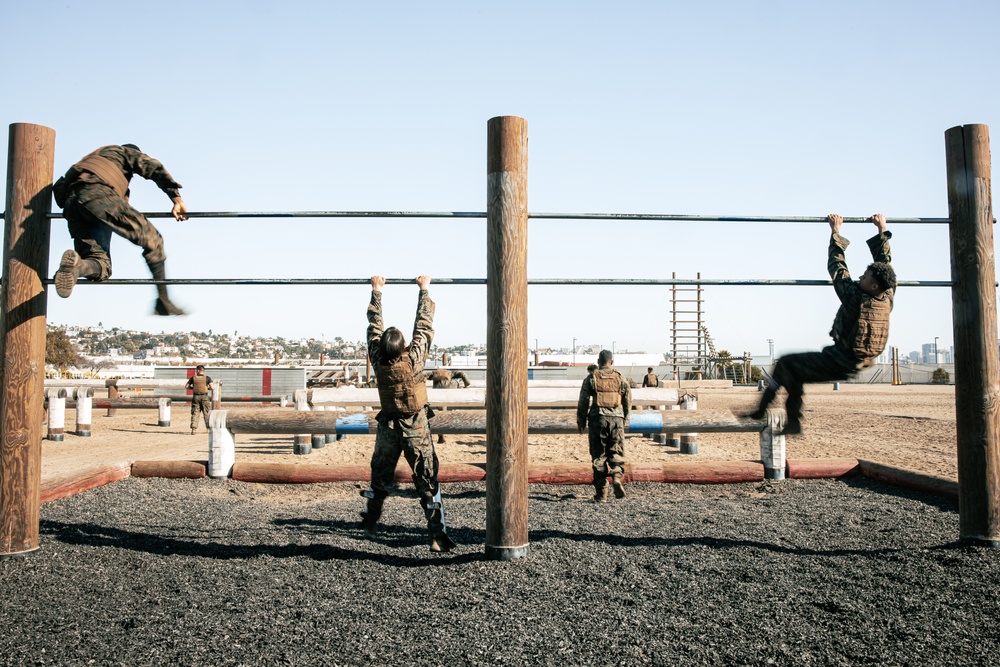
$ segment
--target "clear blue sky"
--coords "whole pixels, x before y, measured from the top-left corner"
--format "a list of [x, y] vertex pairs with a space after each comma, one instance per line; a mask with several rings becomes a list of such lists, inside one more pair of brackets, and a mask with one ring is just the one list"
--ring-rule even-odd
[[[1000, 4], [990, 1], [922, 2], [436, 2], [65, 2], [4, 0], [0, 76], [5, 124], [28, 121], [56, 129], [56, 174], [98, 145], [132, 142], [167, 165], [192, 211], [244, 210], [486, 210], [486, 121], [498, 115], [521, 115], [529, 126], [529, 207], [532, 212], [626, 212], [743, 215], [947, 216], [944, 131], [958, 124], [985, 123], [1000, 135], [1000, 51], [996, 46]], [[486, 277], [484, 220], [160, 220], [171, 278], [415, 277]], [[825, 278], [826, 226], [788, 224], [532, 221], [529, 239], [529, 277], [641, 277]], [[66, 301], [49, 292], [50, 322], [115, 325], [152, 331], [196, 330], [261, 335], [363, 338], [368, 291], [365, 287], [176, 287], [174, 299], [193, 313], [183, 318], [152, 317], [153, 287], [81, 287]], [[668, 288], [531, 287], [528, 338], [544, 347], [569, 347], [573, 341], [655, 352], [669, 349], [670, 306]], [[837, 304], [832, 288], [708, 287], [704, 292], [707, 324], [720, 349], [766, 355], [772, 337], [778, 353], [824, 346]], [[913, 288], [898, 292], [890, 341], [905, 353], [938, 336], [942, 348], [952, 343], [949, 289]], [[947, 280], [950, 276], [946, 227], [895, 227], [894, 264], [902, 280]], [[485, 287], [431, 287], [438, 306], [436, 343], [449, 345], [486, 341]], [[386, 287], [386, 320], [409, 329], [415, 307], [416, 287]], [[147, 278], [139, 250], [118, 237], [112, 245], [116, 278]], [[869, 260], [864, 242], [875, 227], [849, 224], [849, 265], [858, 276]], [[166, 211], [170, 202], [153, 184], [135, 179], [132, 200], [143, 211]], [[70, 241], [62, 221], [53, 221], [51, 270]]]

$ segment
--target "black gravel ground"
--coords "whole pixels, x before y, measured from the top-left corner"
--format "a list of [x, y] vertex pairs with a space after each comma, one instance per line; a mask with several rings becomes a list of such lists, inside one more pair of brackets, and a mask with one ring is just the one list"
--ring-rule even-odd
[[0, 665], [597, 665], [601, 664], [968, 665], [1000, 664], [1000, 551], [957, 546], [957, 505], [860, 478], [846, 481], [802, 481], [714, 486], [631, 484], [628, 498], [605, 505], [589, 503], [587, 487], [531, 486], [529, 557], [508, 563], [483, 560], [485, 492], [482, 484], [447, 485], [445, 501], [451, 535], [462, 545], [452, 554], [430, 554], [417, 501], [408, 491], [387, 501], [384, 535], [368, 540], [354, 527], [361, 500], [354, 485], [270, 486], [211, 480], [128, 480], [42, 506], [42, 548], [30, 557], [0, 559]]

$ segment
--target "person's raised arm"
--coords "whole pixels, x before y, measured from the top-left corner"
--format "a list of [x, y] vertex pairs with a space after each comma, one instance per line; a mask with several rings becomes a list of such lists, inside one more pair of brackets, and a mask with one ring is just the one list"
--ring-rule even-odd
[[879, 233], [866, 241], [872, 255], [873, 261], [878, 262], [891, 263], [891, 251], [889, 241], [893, 234], [888, 231], [886, 217], [879, 212], [868, 219], [875, 225]]
[[831, 231], [828, 253], [828, 272], [833, 282], [834, 288], [842, 303], [860, 294], [860, 289], [852, 280], [846, 262], [845, 251], [850, 242], [839, 233], [843, 222], [842, 216], [835, 214], [829, 214], [827, 218]]
[[384, 327], [382, 318], [381, 297], [381, 288], [385, 283], [385, 278], [381, 276], [372, 276], [371, 280], [372, 290], [371, 299], [367, 311], [367, 316], [369, 324], [367, 331], [367, 338], [369, 359], [374, 363], [379, 359], [378, 346], [379, 341], [383, 333]]
[[188, 219], [187, 213], [188, 211], [186, 205], [181, 197], [179, 195], [173, 199], [173, 206], [171, 212], [174, 218], [179, 221], [183, 221]]
[[435, 310], [435, 304], [430, 298], [428, 290], [431, 280], [429, 276], [421, 275], [414, 280], [420, 289], [416, 315], [409, 350], [410, 358], [413, 364], [415, 373], [421, 371], [426, 361], [434, 334], [433, 325], [433, 318]]

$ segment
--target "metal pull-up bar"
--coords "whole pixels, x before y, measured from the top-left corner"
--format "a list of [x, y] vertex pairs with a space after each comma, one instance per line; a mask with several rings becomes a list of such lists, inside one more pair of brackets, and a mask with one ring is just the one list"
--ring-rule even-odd
[[[833, 281], [818, 279], [675, 279], [573, 279], [539, 278], [526, 280], [528, 285], [589, 286], [656, 286], [679, 285], [745, 286], [831, 286]], [[268, 285], [370, 285], [370, 278], [274, 278], [185, 278], [158, 280], [148, 279], [110, 279], [98, 282], [82, 280], [77, 285]], [[484, 278], [433, 278], [434, 285], [486, 285], [488, 280]], [[898, 282], [898, 287], [949, 287], [953, 285], [952, 281], [916, 280]], [[413, 278], [387, 278], [386, 285], [408, 285], [413, 283]], [[42, 282], [47, 285], [55, 284], [53, 279], [46, 279]]]

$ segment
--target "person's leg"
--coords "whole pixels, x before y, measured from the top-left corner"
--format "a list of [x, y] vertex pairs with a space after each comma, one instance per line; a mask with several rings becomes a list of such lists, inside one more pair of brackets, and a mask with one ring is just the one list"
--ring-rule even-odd
[[426, 517], [431, 552], [447, 552], [456, 546], [447, 534], [443, 501], [437, 476], [439, 464], [425, 412], [421, 411], [406, 428], [403, 446], [403, 454], [413, 473], [413, 481], [420, 498], [420, 502]]
[[605, 419], [606, 425], [604, 434], [605, 442], [605, 450], [607, 454], [608, 467], [612, 482], [615, 497], [619, 499], [626, 497], [623, 482], [625, 458], [624, 447], [624, 422], [623, 418], [610, 417]]
[[110, 241], [111, 231], [86, 207], [77, 203], [75, 198], [71, 198], [64, 209], [67, 220], [68, 230], [74, 242], [74, 249], [65, 251], [61, 258], [59, 267], [53, 277], [57, 294], [63, 298], [69, 297], [79, 278], [85, 278], [98, 281], [107, 279], [111, 274]]
[[[154, 226], [146, 219], [144, 215], [120, 198], [110, 198], [95, 200], [87, 205], [96, 216], [115, 233], [143, 249], [143, 256], [154, 280], [165, 280], [165, 254], [162, 236]], [[185, 315], [184, 311], [174, 305], [169, 299], [167, 285], [157, 285], [157, 300], [154, 307], [154, 315]]]
[[607, 502], [607, 460], [602, 433], [602, 420], [598, 418], [589, 418], [588, 423], [588, 436], [589, 452], [592, 460], [593, 480], [595, 490], [594, 501], [599, 502]]
[[202, 396], [200, 402], [201, 406], [201, 410], [204, 420], [206, 428], [209, 428], [209, 419], [212, 406], [211, 396]]
[[191, 434], [194, 435], [197, 431], [199, 419], [200, 409], [199, 397], [192, 395], [191, 406], [190, 422]]
[[370, 535], [377, 534], [377, 525], [381, 515], [384, 502], [394, 484], [395, 467], [401, 452], [401, 445], [398, 430], [388, 428], [388, 425], [380, 422], [377, 427], [375, 446], [371, 460], [371, 475], [370, 488], [360, 494], [367, 499], [365, 511], [361, 513], [362, 518], [361, 527]]

